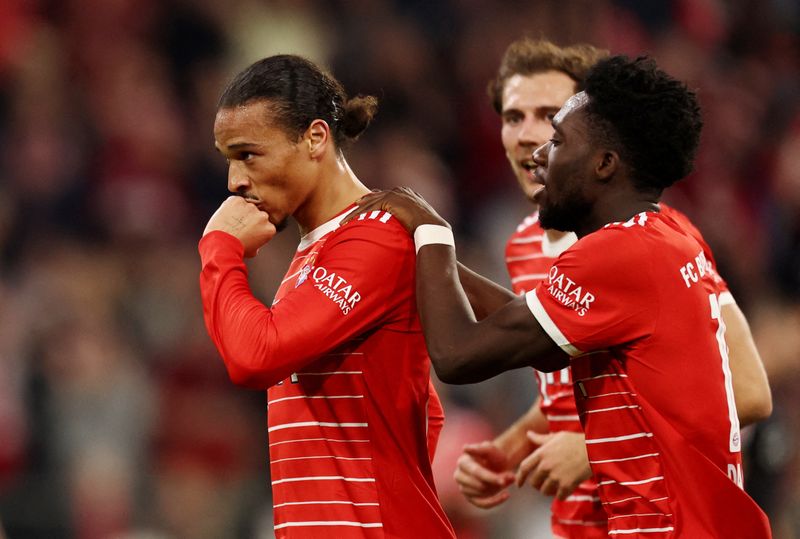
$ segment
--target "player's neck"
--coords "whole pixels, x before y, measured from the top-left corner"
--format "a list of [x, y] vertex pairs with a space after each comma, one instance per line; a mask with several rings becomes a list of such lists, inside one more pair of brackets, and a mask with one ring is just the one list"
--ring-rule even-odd
[[596, 204], [592, 215], [586, 220], [584, 224], [574, 231], [579, 238], [597, 230], [610, 223], [627, 221], [639, 213], [651, 211], [659, 212], [658, 201], [641, 195], [631, 197], [622, 197], [615, 199], [600, 201]]
[[303, 206], [295, 212], [294, 217], [299, 224], [300, 234], [304, 235], [328, 221], [370, 191], [367, 187], [362, 184], [343, 157], [339, 155], [339, 158], [330, 160], [323, 169], [315, 189]]

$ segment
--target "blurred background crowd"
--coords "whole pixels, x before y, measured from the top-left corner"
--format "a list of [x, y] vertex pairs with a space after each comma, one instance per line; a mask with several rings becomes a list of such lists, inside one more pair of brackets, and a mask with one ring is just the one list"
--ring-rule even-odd
[[[234, 388], [204, 330], [197, 283], [199, 267], [196, 245], [208, 217], [226, 195], [226, 164], [213, 147], [212, 127], [218, 94], [230, 76], [261, 56], [283, 52], [299, 53], [330, 67], [349, 92], [377, 95], [381, 105], [375, 122], [347, 154], [357, 175], [370, 187], [410, 185], [427, 197], [456, 228], [462, 261], [507, 285], [502, 252], [506, 237], [530, 210], [511, 175], [499, 139], [500, 123], [484, 92], [508, 43], [524, 35], [549, 38], [563, 45], [582, 41], [625, 54], [651, 53], [666, 70], [698, 87], [706, 123], [695, 172], [665, 197], [694, 220], [715, 252], [720, 269], [749, 318], [769, 374], [775, 402], [773, 418], [747, 433], [747, 488], [772, 518], [776, 539], [800, 538], [800, 390], [800, 58], [800, 1], [791, 0], [0, 0], [0, 528], [8, 538], [199, 539], [272, 537], [264, 394]], [[548, 537], [548, 500], [523, 488], [501, 507], [485, 513], [462, 501], [451, 478], [462, 444], [492, 437], [525, 410], [536, 397], [532, 373], [521, 369], [480, 385], [440, 388], [448, 418], [435, 464], [439, 493], [462, 539]], [[297, 233], [289, 227], [249, 265], [259, 296], [268, 304], [296, 246]]]

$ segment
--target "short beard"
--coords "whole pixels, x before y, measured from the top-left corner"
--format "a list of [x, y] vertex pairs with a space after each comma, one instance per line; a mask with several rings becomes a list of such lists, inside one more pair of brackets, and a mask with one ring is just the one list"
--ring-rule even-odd
[[546, 200], [544, 205], [540, 205], [539, 210], [539, 222], [543, 228], [566, 232], [571, 232], [580, 229], [582, 224], [591, 212], [592, 206], [590, 202], [582, 198], [572, 197], [567, 205], [559, 204], [549, 204]]

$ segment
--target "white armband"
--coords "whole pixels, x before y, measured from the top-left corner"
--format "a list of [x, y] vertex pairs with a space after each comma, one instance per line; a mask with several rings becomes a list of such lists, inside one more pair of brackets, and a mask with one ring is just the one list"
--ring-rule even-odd
[[414, 233], [414, 241], [417, 253], [422, 246], [432, 244], [441, 244], [455, 247], [454, 237], [451, 229], [445, 226], [426, 224], [417, 227]]

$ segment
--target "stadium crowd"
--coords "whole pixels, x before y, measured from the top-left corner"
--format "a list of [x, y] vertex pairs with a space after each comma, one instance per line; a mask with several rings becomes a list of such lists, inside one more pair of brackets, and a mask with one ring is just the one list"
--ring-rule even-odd
[[[422, 193], [454, 226], [464, 263], [508, 285], [502, 258], [506, 237], [530, 209], [519, 193], [499, 141], [500, 120], [491, 107], [485, 89], [507, 44], [521, 35], [544, 36], [561, 43], [588, 42], [620, 54], [650, 53], [669, 71], [698, 89], [706, 123], [695, 172], [665, 198], [692, 218], [713, 248], [720, 270], [749, 319], [771, 382], [775, 410], [769, 420], [745, 432], [745, 487], [770, 516], [776, 539], [800, 538], [800, 392], [800, 282], [800, 4], [789, 0], [572, 0], [568, 1], [262, 0], [6, 0], [0, 4], [0, 446], [0, 528], [11, 538], [157, 538], [272, 537], [263, 393], [235, 389], [204, 331], [199, 297], [197, 244], [208, 217], [226, 195], [226, 163], [214, 150], [212, 129], [217, 97], [230, 76], [255, 59], [280, 52], [299, 53], [331, 67], [347, 88], [379, 97], [378, 118], [347, 157], [371, 187], [410, 186]], [[477, 386], [438, 386], [447, 416], [434, 467], [440, 496], [460, 538], [549, 536], [548, 500], [527, 490], [490, 513], [474, 509], [460, 495], [451, 476], [463, 443], [488, 439], [527, 409], [535, 397], [533, 374], [518, 370]], [[250, 262], [251, 281], [269, 304], [296, 246], [297, 232], [290, 226]]]

